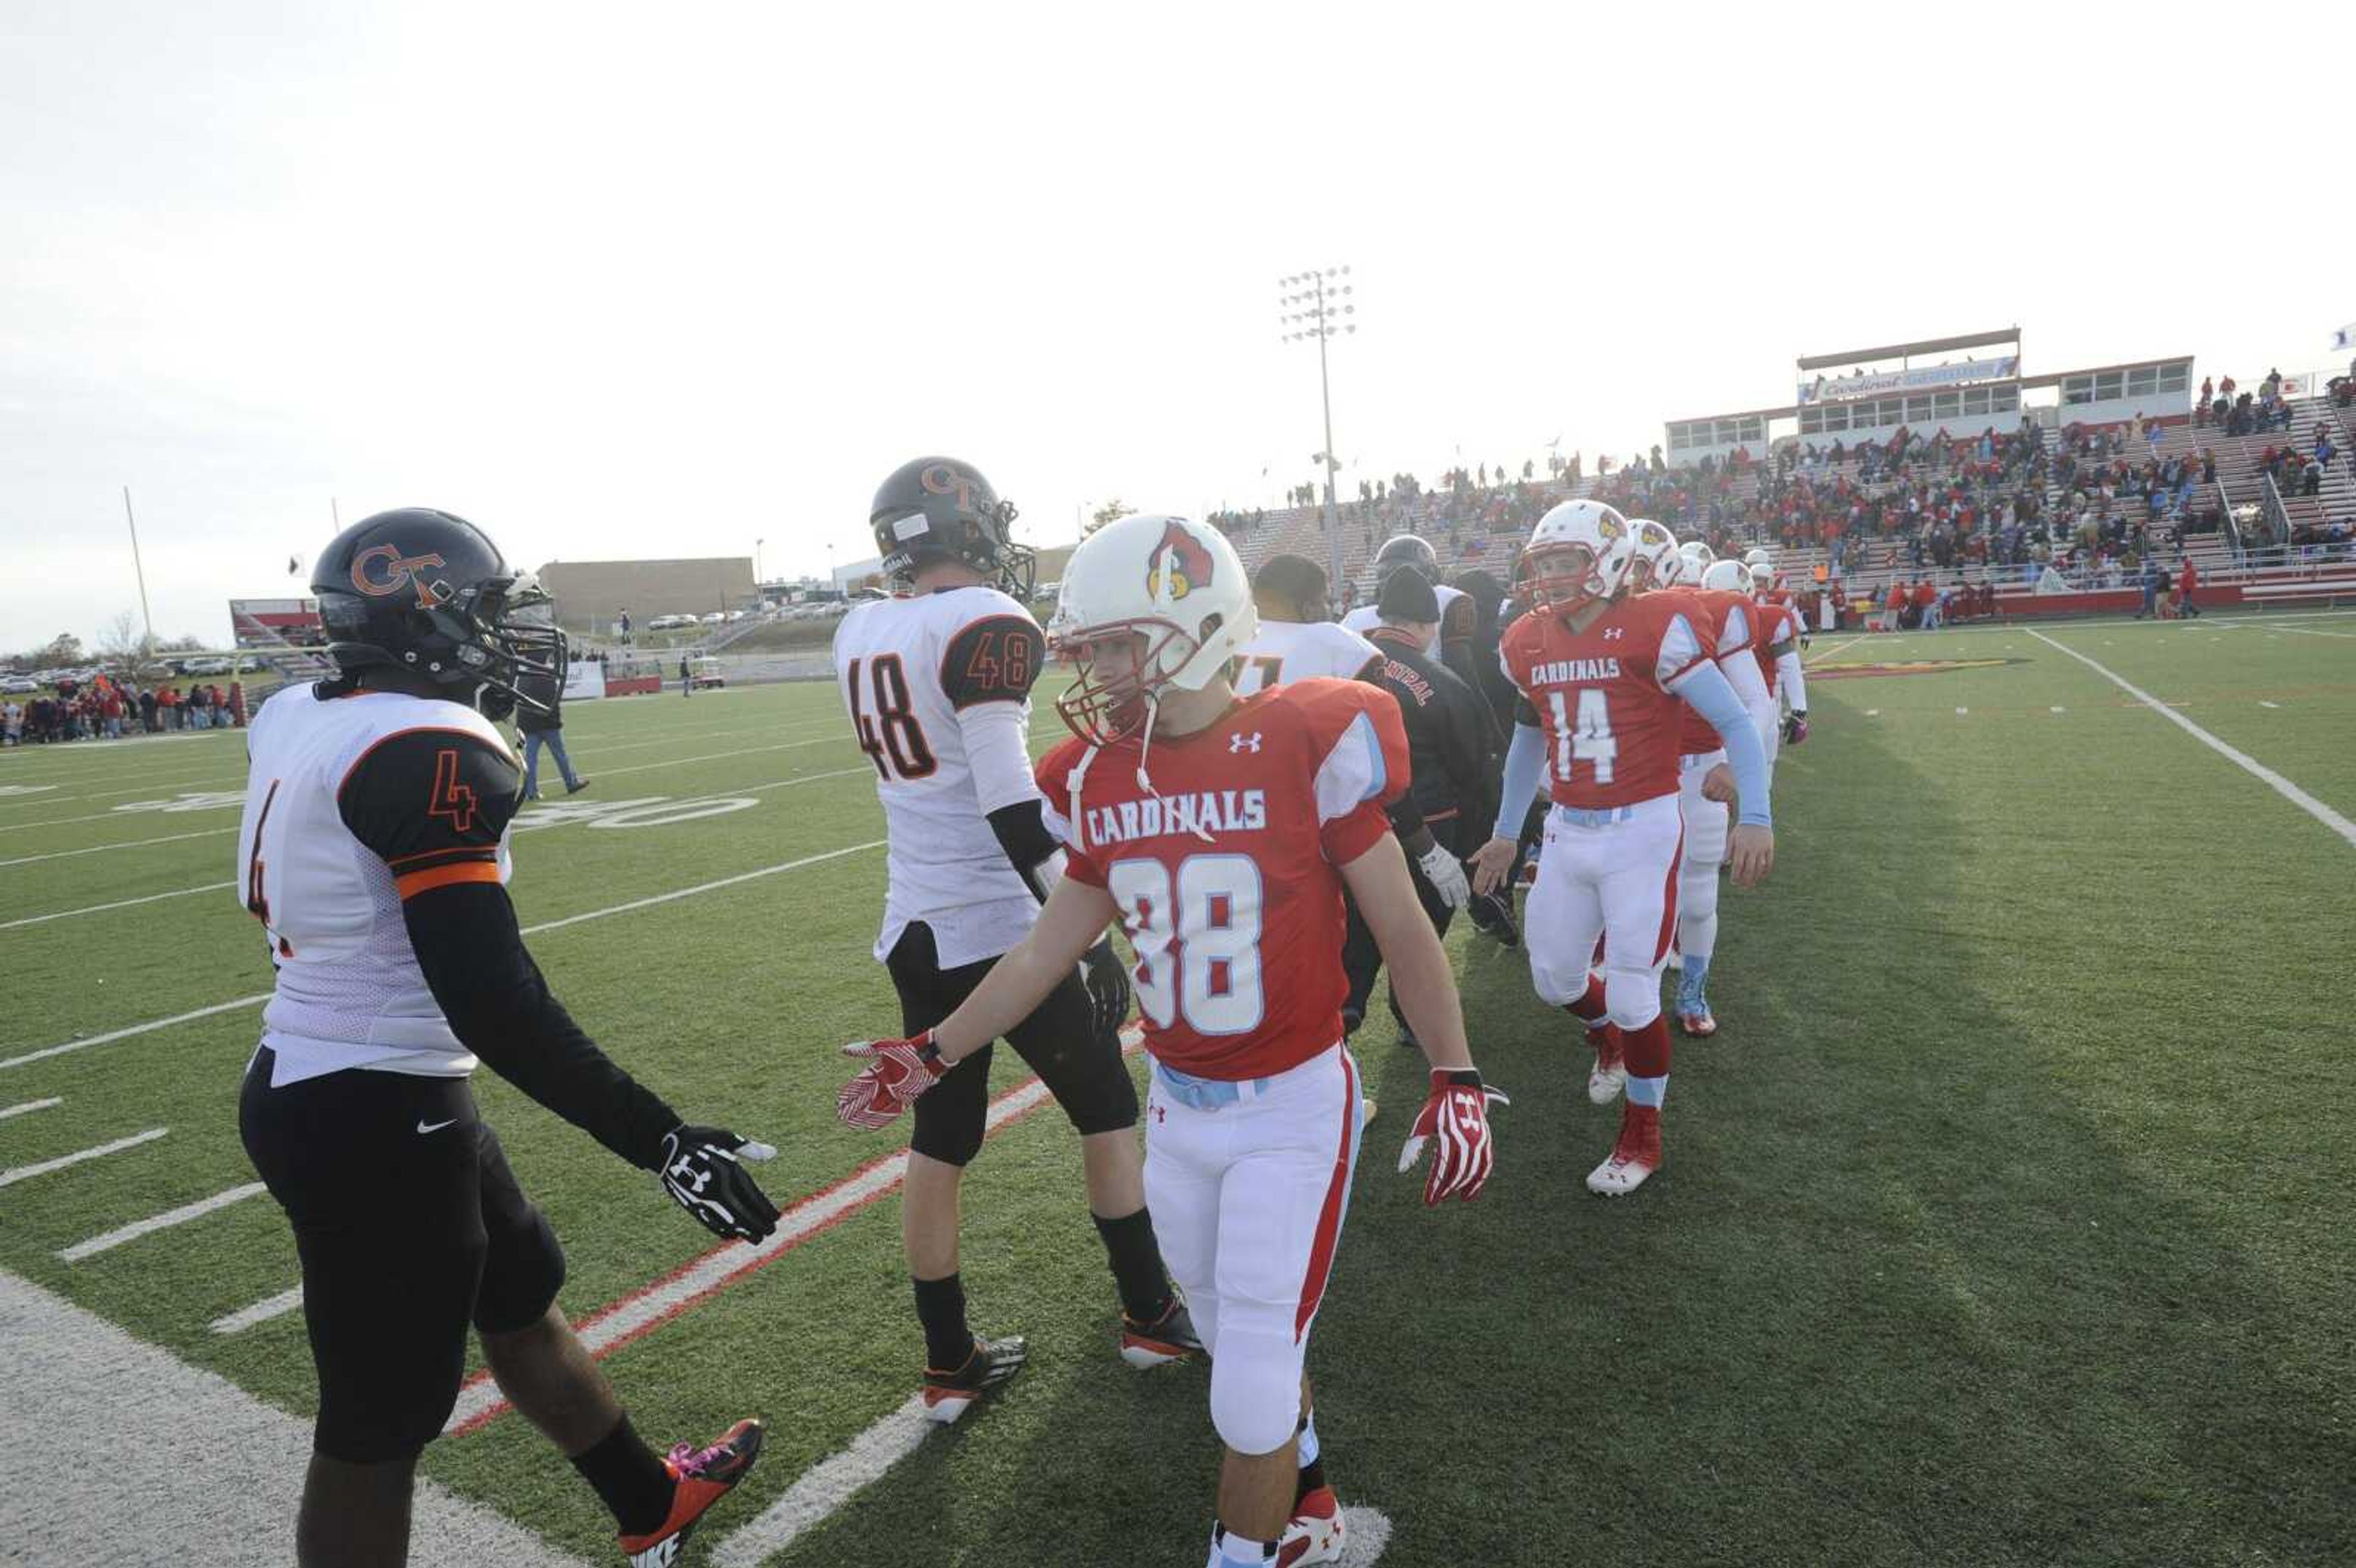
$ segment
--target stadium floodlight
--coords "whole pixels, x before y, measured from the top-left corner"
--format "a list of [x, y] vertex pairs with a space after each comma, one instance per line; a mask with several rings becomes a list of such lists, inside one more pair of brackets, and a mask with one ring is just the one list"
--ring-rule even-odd
[[1354, 284], [1348, 282], [1351, 269], [1345, 265], [1288, 274], [1278, 279], [1280, 340], [1288, 343], [1316, 340], [1318, 347], [1324, 439], [1323, 450], [1317, 456], [1324, 467], [1324, 526], [1328, 539], [1332, 592], [1337, 595], [1343, 591], [1343, 560], [1336, 492], [1337, 462], [1332, 433], [1329, 363], [1325, 343], [1335, 335], [1355, 335], [1357, 324], [1345, 318], [1355, 316]]

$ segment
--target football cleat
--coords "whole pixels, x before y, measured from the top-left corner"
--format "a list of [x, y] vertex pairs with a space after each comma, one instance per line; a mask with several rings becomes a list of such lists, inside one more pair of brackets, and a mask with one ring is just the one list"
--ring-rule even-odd
[[1689, 1008], [1681, 1005], [1676, 1016], [1678, 1026], [1682, 1033], [1693, 1038], [1708, 1038], [1718, 1032], [1718, 1027], [1705, 1002]]
[[1476, 895], [1468, 907], [1468, 913], [1478, 929], [1499, 942], [1506, 949], [1518, 948], [1521, 939], [1512, 902], [1510, 888], [1501, 888], [1498, 891], [1484, 895]]
[[1622, 1126], [1611, 1156], [1585, 1179], [1589, 1189], [1597, 1195], [1617, 1198], [1633, 1191], [1662, 1166], [1662, 1154], [1658, 1108], [1629, 1103], [1624, 1105]]
[[1607, 1023], [1600, 1029], [1590, 1030], [1589, 1037], [1598, 1054], [1588, 1081], [1588, 1091], [1591, 1103], [1607, 1105], [1622, 1093], [1626, 1078], [1621, 1030], [1617, 1025]]
[[1205, 1350], [1183, 1302], [1173, 1296], [1170, 1305], [1159, 1318], [1149, 1324], [1141, 1324], [1123, 1312], [1119, 1349], [1124, 1361], [1141, 1370], [1204, 1357]]
[[1681, 972], [1684, 966], [1683, 955], [1680, 950], [1673, 945], [1665, 960], [1665, 967], [1672, 972]]
[[1298, 1565], [1338, 1562], [1342, 1559], [1345, 1540], [1345, 1529], [1340, 1505], [1331, 1487], [1319, 1487], [1307, 1493], [1299, 1503], [1280, 1541], [1274, 1563], [1280, 1568], [1294, 1568]]
[[973, 1349], [962, 1367], [948, 1371], [926, 1368], [922, 1392], [926, 1420], [941, 1425], [954, 1423], [986, 1392], [1011, 1379], [1022, 1370], [1027, 1357], [1027, 1342], [1020, 1336], [989, 1339], [975, 1335]]
[[667, 1568], [678, 1559], [684, 1544], [705, 1512], [745, 1477], [757, 1458], [764, 1438], [764, 1425], [757, 1418], [737, 1422], [712, 1445], [700, 1449], [684, 1443], [672, 1447], [664, 1465], [676, 1481], [670, 1513], [658, 1530], [647, 1535], [620, 1535], [617, 1542], [631, 1568]]

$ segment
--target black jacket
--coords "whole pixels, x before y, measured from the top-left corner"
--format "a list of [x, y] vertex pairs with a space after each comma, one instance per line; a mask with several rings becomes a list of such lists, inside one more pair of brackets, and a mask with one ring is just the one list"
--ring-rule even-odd
[[561, 706], [563, 683], [552, 677], [524, 676], [518, 680], [518, 689], [522, 695], [545, 704], [549, 709], [545, 716], [520, 703], [516, 708], [516, 723], [519, 731], [527, 734], [554, 731], [562, 728]]
[[1466, 807], [1479, 808], [1486, 792], [1485, 763], [1496, 742], [1486, 704], [1460, 677], [1389, 627], [1376, 627], [1368, 635], [1385, 656], [1378, 680], [1399, 702], [1409, 747], [1412, 773], [1411, 794], [1428, 822], [1446, 822]]

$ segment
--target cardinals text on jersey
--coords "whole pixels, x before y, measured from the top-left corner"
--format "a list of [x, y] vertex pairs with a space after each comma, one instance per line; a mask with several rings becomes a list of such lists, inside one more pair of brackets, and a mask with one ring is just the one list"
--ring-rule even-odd
[[1137, 738], [1098, 751], [1073, 740], [1043, 758], [1039, 773], [1051, 827], [1070, 847], [1066, 874], [1109, 890], [1138, 957], [1132, 976], [1151, 1052], [1175, 1071], [1232, 1081], [1282, 1073], [1332, 1048], [1342, 1037], [1341, 1006], [1348, 988], [1340, 956], [1346, 924], [1339, 869], [1391, 831], [1385, 807], [1408, 782], [1408, 743], [1397, 702], [1387, 690], [1364, 683], [1313, 679], [1273, 688], [1237, 703], [1215, 724], [1186, 736], [1152, 738], [1150, 789], [1140, 784]]
[[1617, 807], [1673, 795], [1678, 790], [1678, 728], [1685, 707], [1668, 685], [1707, 656], [1680, 596], [1667, 592], [1619, 601], [1578, 633], [1559, 614], [1533, 613], [1516, 619], [1500, 644], [1500, 664], [1548, 735], [1552, 799], [1561, 805], [1580, 808]]
[[477, 1062], [448, 1026], [417, 964], [402, 912], [402, 899], [455, 880], [508, 879], [506, 835], [520, 787], [520, 769], [495, 726], [472, 709], [455, 701], [364, 689], [326, 698], [315, 687], [294, 687], [274, 695], [259, 709], [249, 734], [250, 774], [237, 854], [239, 896], [267, 931], [276, 972], [275, 991], [264, 1012], [262, 1043], [276, 1051], [273, 1085], [358, 1066], [434, 1076], [466, 1076]]
[[1365, 679], [1381, 662], [1381, 653], [1360, 633], [1329, 622], [1293, 623], [1263, 619], [1254, 638], [1236, 658], [1231, 675], [1237, 695], [1249, 696], [1265, 688], [1308, 678]]
[[[987, 819], [988, 812], [1036, 795], [1028, 767], [1029, 693], [1046, 659], [1044, 636], [1025, 608], [992, 587], [970, 586], [862, 604], [844, 617], [834, 641], [836, 679], [860, 743], [877, 771], [877, 791], [887, 822], [888, 892], [875, 957], [885, 959], [909, 923], [930, 925], [945, 969], [1000, 955], [1021, 940], [1036, 918], [1037, 900], [1012, 865]], [[991, 753], [987, 770], [976, 773], [976, 744]]]

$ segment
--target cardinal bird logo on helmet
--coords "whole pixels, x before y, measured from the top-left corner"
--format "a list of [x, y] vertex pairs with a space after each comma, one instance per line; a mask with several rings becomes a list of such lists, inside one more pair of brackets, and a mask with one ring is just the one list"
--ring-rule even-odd
[[1208, 585], [1214, 571], [1214, 557], [1188, 530], [1174, 520], [1166, 524], [1163, 535], [1151, 555], [1146, 581], [1149, 592], [1160, 597], [1166, 574], [1171, 600], [1183, 600], [1196, 587]]

